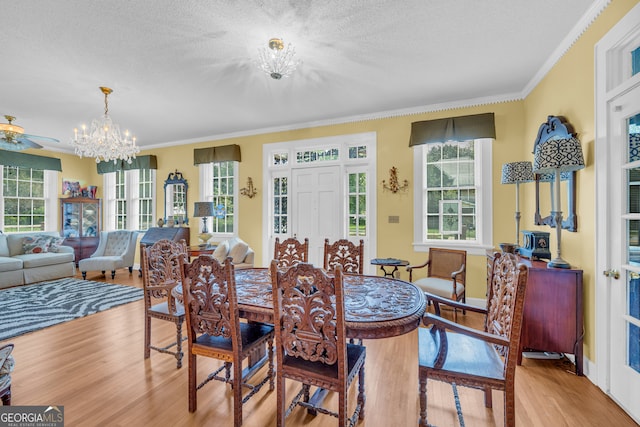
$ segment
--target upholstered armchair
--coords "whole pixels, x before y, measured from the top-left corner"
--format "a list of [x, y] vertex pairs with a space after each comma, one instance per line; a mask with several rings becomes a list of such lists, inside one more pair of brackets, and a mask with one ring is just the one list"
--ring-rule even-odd
[[0, 347], [0, 397], [4, 406], [11, 406], [11, 373], [14, 368], [14, 358], [10, 355], [15, 345], [11, 344], [6, 344]]
[[137, 241], [137, 232], [126, 230], [117, 230], [113, 231], [101, 231], [99, 244], [95, 252], [89, 258], [81, 259], [77, 266], [86, 280], [86, 271], [101, 271], [103, 275], [107, 271], [111, 271], [111, 276], [114, 280], [116, 270], [120, 268], [128, 267], [130, 273], [132, 273]]

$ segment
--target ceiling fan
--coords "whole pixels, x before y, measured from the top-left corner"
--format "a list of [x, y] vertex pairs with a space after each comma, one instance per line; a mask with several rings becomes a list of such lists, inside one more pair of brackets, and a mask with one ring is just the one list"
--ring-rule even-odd
[[8, 123], [0, 123], [0, 148], [2, 149], [16, 151], [31, 148], [39, 149], [43, 147], [34, 141], [45, 142], [59, 142], [59, 140], [52, 138], [25, 134], [23, 128], [12, 123], [15, 119], [15, 117], [8, 115], [4, 116]]

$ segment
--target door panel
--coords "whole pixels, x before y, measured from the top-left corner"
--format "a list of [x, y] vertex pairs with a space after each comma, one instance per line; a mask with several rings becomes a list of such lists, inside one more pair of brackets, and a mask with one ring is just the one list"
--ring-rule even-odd
[[292, 208], [295, 215], [290, 219], [293, 233], [299, 239], [309, 238], [309, 261], [315, 265], [322, 266], [323, 262], [324, 239], [336, 240], [342, 235], [343, 224], [341, 220], [344, 216], [342, 212], [341, 199], [340, 166], [330, 166], [299, 169], [292, 170]]
[[640, 419], [640, 374], [640, 176], [640, 85], [610, 102], [610, 112], [611, 160], [608, 178], [612, 192], [609, 225], [612, 236], [620, 236], [620, 239], [613, 239], [610, 247], [610, 256], [611, 264], [605, 273], [608, 279], [606, 281], [611, 290], [610, 325], [611, 395], [636, 419]]

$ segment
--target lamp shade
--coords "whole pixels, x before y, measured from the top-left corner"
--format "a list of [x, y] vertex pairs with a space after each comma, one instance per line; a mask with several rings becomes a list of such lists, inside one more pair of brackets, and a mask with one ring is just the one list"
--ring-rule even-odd
[[537, 173], [551, 173], [557, 170], [564, 172], [575, 171], [585, 167], [584, 159], [580, 141], [574, 137], [568, 138], [556, 138], [547, 140], [536, 145], [534, 153], [533, 171]]
[[504, 164], [502, 168], [502, 175], [501, 184], [512, 184], [519, 183], [530, 182], [534, 181], [534, 177], [531, 162], [527, 161], [516, 162], [508, 163]]
[[194, 207], [194, 217], [209, 217], [213, 216], [214, 210], [214, 206], [213, 202], [195, 202]]

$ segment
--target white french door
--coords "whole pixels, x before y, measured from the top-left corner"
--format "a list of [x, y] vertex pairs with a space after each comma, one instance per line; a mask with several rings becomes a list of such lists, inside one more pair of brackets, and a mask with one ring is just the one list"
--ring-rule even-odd
[[309, 238], [309, 262], [319, 266], [323, 266], [324, 239], [328, 238], [332, 241], [342, 238], [342, 230], [346, 228], [344, 222], [340, 177], [340, 166], [328, 166], [326, 167], [310, 167], [292, 170], [292, 210], [294, 214], [290, 219], [293, 235], [302, 238]]
[[640, 419], [640, 347], [640, 84], [613, 100], [609, 104], [611, 155], [609, 168], [610, 174], [609, 179], [611, 194], [609, 229], [611, 233], [610, 266], [604, 271], [606, 278], [606, 286], [610, 287], [609, 329], [610, 337], [610, 395], [636, 420]]

